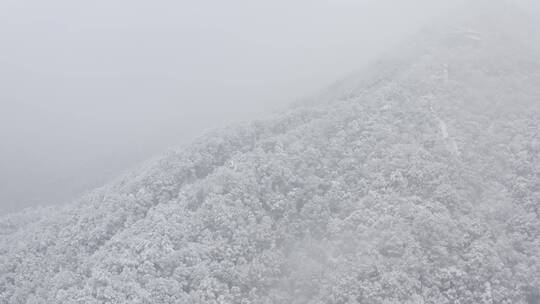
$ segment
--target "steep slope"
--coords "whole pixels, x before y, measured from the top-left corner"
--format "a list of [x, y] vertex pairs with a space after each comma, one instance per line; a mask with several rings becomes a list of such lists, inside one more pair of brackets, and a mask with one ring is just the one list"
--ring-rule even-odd
[[538, 37], [518, 13], [500, 5], [451, 17], [416, 37], [408, 47], [359, 76], [352, 77], [321, 96], [319, 103], [272, 118], [212, 134], [195, 143], [151, 161], [137, 170], [59, 210], [47, 209], [13, 215], [0, 219], [0, 303], [540, 303], [540, 66], [537, 45], [530, 37]]

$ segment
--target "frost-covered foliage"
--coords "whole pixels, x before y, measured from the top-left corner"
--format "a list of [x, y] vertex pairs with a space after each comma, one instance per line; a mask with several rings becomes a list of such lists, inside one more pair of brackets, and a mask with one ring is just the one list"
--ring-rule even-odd
[[523, 46], [498, 31], [474, 23], [475, 29], [438, 31], [392, 72], [377, 73], [367, 85], [365, 75], [337, 101], [294, 110], [276, 117], [212, 134], [187, 147], [170, 153], [59, 210], [45, 209], [0, 218], [0, 303], [448, 303], [540, 303], [540, 64], [532, 46]]

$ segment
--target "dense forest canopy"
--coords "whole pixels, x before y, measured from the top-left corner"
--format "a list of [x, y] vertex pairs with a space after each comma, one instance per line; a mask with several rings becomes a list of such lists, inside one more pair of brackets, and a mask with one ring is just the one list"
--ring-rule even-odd
[[486, 10], [471, 10], [430, 27], [399, 49], [365, 71], [334, 86], [316, 98], [272, 118], [214, 132], [188, 146], [170, 152], [65, 207], [30, 210], [0, 218], [0, 303], [409, 303], [540, 303], [540, 65], [536, 31], [518, 11], [496, 6]]

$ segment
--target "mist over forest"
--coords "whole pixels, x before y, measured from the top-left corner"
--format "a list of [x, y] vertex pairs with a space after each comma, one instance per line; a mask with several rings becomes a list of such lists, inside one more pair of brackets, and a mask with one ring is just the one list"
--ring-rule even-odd
[[540, 304], [540, 5], [533, 1], [508, 0], [430, 1], [248, 1], [94, 1], [87, 3], [68, 1], [6, 0], [0, 4], [0, 201], [0, 303], [192, 303], [199, 304], [296, 303], [300, 304], [401, 303], [507, 303]]
[[425, 23], [455, 6], [444, 1], [321, 1], [274, 1], [258, 4], [242, 0], [226, 1], [93, 1], [81, 4], [70, 1], [5, 0], [0, 5], [2, 47], [0, 51], [0, 161], [0, 214], [21, 210], [26, 207], [65, 203], [129, 170], [144, 160], [171, 148], [186, 144], [206, 132], [229, 124], [263, 117], [301, 99], [311, 96], [330, 84], [361, 68], [422, 27]]

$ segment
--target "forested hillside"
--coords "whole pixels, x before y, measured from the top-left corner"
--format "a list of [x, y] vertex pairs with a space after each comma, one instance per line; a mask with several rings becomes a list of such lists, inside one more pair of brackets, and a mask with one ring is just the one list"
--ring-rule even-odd
[[310, 103], [273, 117], [210, 134], [190, 145], [167, 153], [67, 206], [20, 213], [0, 218], [0, 303], [434, 303], [540, 303], [540, 58], [535, 29], [516, 11], [497, 6], [489, 10], [473, 10], [431, 26], [408, 43], [362, 73], [336, 85]]

